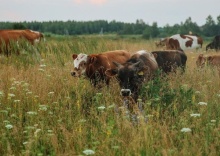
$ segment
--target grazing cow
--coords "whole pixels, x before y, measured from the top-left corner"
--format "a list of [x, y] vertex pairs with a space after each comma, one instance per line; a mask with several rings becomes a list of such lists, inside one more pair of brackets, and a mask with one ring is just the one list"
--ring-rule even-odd
[[167, 43], [168, 38], [161, 38], [160, 40], [155, 42], [156, 47], [165, 47], [166, 45], [166, 41]]
[[16, 42], [18, 45], [18, 42], [22, 39], [29, 41], [33, 46], [34, 44], [34, 43], [40, 40], [43, 38], [43, 34], [39, 32], [34, 31], [27, 29], [25, 30], [0, 30], [0, 52], [3, 52], [7, 54], [7, 56], [10, 52], [9, 48], [11, 43], [14, 42]]
[[106, 84], [109, 85], [110, 79], [112, 77], [109, 77], [105, 75], [105, 71], [108, 69], [112, 69], [116, 68], [115, 64], [112, 62], [115, 61], [121, 63], [123, 63], [127, 61], [130, 57], [130, 53], [124, 50], [117, 50], [113, 51], [110, 51], [98, 54], [93, 54], [89, 55], [83, 54], [78, 54], [80, 55], [73, 54], [74, 64], [74, 71], [72, 72], [71, 73], [72, 76], [76, 76], [78, 77], [84, 74], [89, 78], [91, 83], [95, 86], [96, 86], [99, 81], [105, 81]]
[[154, 72], [158, 69], [158, 65], [152, 53], [141, 50], [132, 55], [130, 59], [123, 64], [116, 62], [113, 63], [118, 67], [115, 69], [110, 69], [105, 72], [109, 76], [113, 76], [117, 75], [117, 79], [119, 80], [119, 84], [121, 88], [121, 95], [125, 97], [131, 95], [133, 99], [137, 102], [139, 92], [143, 83], [147, 82], [153, 78]]
[[159, 67], [163, 72], [168, 73], [173, 71], [175, 72], [177, 68], [177, 67], [181, 67], [184, 72], [185, 69], [187, 58], [186, 54], [182, 51], [176, 50], [166, 50], [164, 51], [155, 51], [151, 52], [154, 56], [157, 62]]
[[183, 35], [178, 34], [174, 35], [168, 38], [167, 42], [166, 43], [166, 47], [169, 51], [170, 49], [177, 50], [181, 49], [184, 50], [190, 50], [195, 49], [202, 48], [203, 40], [202, 38], [196, 35]]
[[218, 35], [214, 37], [213, 41], [206, 46], [206, 51], [208, 51], [210, 49], [215, 49], [216, 51], [220, 49], [220, 35]]
[[205, 56], [202, 54], [201, 53], [198, 57], [196, 63], [198, 68], [199, 67], [203, 67], [207, 65], [216, 67], [220, 67], [220, 55], [213, 55]]

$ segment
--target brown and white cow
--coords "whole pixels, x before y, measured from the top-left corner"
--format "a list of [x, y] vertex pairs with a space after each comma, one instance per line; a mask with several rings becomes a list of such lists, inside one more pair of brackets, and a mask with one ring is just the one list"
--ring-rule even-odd
[[220, 55], [211, 55], [205, 56], [202, 54], [201, 53], [198, 57], [196, 62], [197, 66], [198, 67], [202, 67], [209, 66], [218, 67], [220, 70]]
[[154, 56], [157, 62], [160, 69], [165, 73], [174, 72], [176, 71], [178, 67], [182, 68], [183, 71], [185, 71], [185, 69], [187, 58], [186, 54], [182, 51], [178, 50], [166, 50], [162, 51], [155, 51], [151, 52]]
[[153, 78], [154, 74], [154, 72], [158, 69], [158, 65], [153, 54], [144, 50], [142, 50], [133, 54], [129, 60], [122, 64], [117, 62], [114, 62], [117, 67], [116, 69], [110, 69], [105, 72], [109, 76], [116, 76], [119, 81], [119, 84], [121, 88], [121, 95], [127, 97], [125, 96], [130, 96], [137, 102], [139, 92], [143, 83], [147, 82]]
[[186, 50], [190, 50], [195, 49], [202, 48], [203, 40], [202, 38], [196, 35], [185, 35], [178, 34], [174, 35], [168, 38], [167, 42], [166, 43], [166, 47], [168, 50], [173, 49], [173, 50], [177, 50], [181, 49], [185, 51]]
[[85, 76], [89, 78], [91, 83], [95, 86], [96, 86], [98, 82], [103, 81], [105, 81], [106, 84], [109, 85], [110, 79], [112, 77], [106, 76], [105, 71], [108, 69], [112, 69], [116, 68], [115, 64], [112, 62], [115, 61], [121, 63], [123, 63], [127, 61], [130, 57], [130, 53], [128, 51], [122, 50], [116, 50], [114, 51], [109, 51], [97, 54], [85, 55], [87, 54], [78, 54], [80, 55], [74, 54], [72, 55], [74, 62], [74, 71], [71, 72], [71, 75], [76, 77], [80, 77], [80, 76], [85, 74]]
[[23, 39], [29, 41], [33, 46], [35, 42], [41, 40], [43, 38], [43, 34], [39, 32], [33, 31], [28, 29], [24, 30], [10, 30], [6, 29], [8, 30], [0, 30], [0, 52], [6, 53], [8, 55], [10, 53], [9, 48], [11, 43], [14, 42], [15, 42], [17, 45], [19, 41]]

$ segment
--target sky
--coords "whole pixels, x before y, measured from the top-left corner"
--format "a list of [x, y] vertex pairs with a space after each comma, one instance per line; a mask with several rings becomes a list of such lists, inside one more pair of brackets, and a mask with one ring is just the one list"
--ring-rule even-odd
[[180, 24], [190, 17], [191, 17], [192, 22], [196, 22], [200, 26], [206, 24], [206, 19], [210, 14], [215, 22], [220, 14], [219, 5], [220, 7], [220, 0], [0, 0], [0, 21], [3, 22], [10, 21], [8, 22], [39, 21], [65, 21], [69, 20], [80, 21], [87, 21], [102, 20], [113, 21], [113, 20], [122, 22], [135, 23], [137, 19], [141, 19], [147, 24], [152, 25], [153, 22], [157, 22], [158, 26], [164, 27], [167, 23], [171, 26], [175, 24]]

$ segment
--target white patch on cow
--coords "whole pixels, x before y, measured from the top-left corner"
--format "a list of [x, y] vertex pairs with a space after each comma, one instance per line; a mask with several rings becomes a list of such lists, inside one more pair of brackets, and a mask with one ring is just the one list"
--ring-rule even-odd
[[141, 51], [137, 51], [136, 53], [142, 55], [148, 52], [145, 50], [139, 50]]
[[82, 61], [85, 61], [86, 63], [88, 55], [80, 53], [77, 57], [73, 62], [75, 68], [79, 69], [79, 66]]
[[[197, 36], [187, 35], [183, 35], [187, 37], [184, 39], [179, 35], [181, 34], [177, 34], [170, 37], [171, 38], [178, 40], [179, 44], [180, 44], [180, 48], [183, 50], [190, 50], [198, 48], [201, 48], [201, 46], [202, 45], [198, 44], [198, 38]], [[192, 38], [193, 42], [191, 47], [186, 47], [186, 42], [192, 39], [189, 39]], [[187, 38], [188, 36], [189, 38]]]

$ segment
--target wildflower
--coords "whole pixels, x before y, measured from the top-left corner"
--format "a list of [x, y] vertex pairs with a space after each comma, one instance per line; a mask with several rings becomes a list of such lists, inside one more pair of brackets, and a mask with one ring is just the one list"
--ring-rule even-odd
[[189, 128], [183, 128], [182, 127], [181, 132], [191, 132], [191, 129]]
[[30, 91], [25, 94], [28, 95], [32, 94], [32, 92]]
[[207, 103], [205, 102], [200, 102], [197, 104], [202, 105], [207, 105]]
[[31, 111], [27, 112], [28, 115], [37, 115], [37, 112]]
[[216, 120], [211, 120], [212, 123], [216, 122]]
[[47, 106], [45, 105], [39, 105], [39, 110], [46, 111], [47, 111]]
[[54, 92], [49, 92], [48, 95], [54, 95]]
[[37, 137], [37, 134], [42, 130], [40, 129], [36, 129], [35, 133], [34, 131], [34, 136]]
[[40, 68], [38, 70], [42, 72], [44, 72], [44, 69]]
[[92, 155], [96, 153], [92, 150], [88, 149], [87, 149], [82, 152], [87, 155]]
[[23, 142], [23, 146], [24, 145], [28, 144], [27, 140], [26, 142]]
[[45, 64], [41, 64], [40, 67], [43, 68], [41, 67], [46, 67], [46, 65]]
[[100, 110], [104, 110], [105, 108], [105, 106], [101, 106], [97, 108]]
[[9, 124], [8, 123], [5, 127], [8, 129], [12, 129], [13, 127], [13, 125]]
[[16, 87], [12, 87], [8, 90], [16, 90]]
[[16, 103], [20, 102], [20, 100], [14, 100], [15, 104]]
[[190, 114], [191, 117], [200, 117], [200, 114]]
[[9, 93], [8, 92], [8, 96], [11, 97], [15, 97], [15, 94]]
[[195, 91], [195, 94], [201, 94], [201, 92], [199, 91]]

